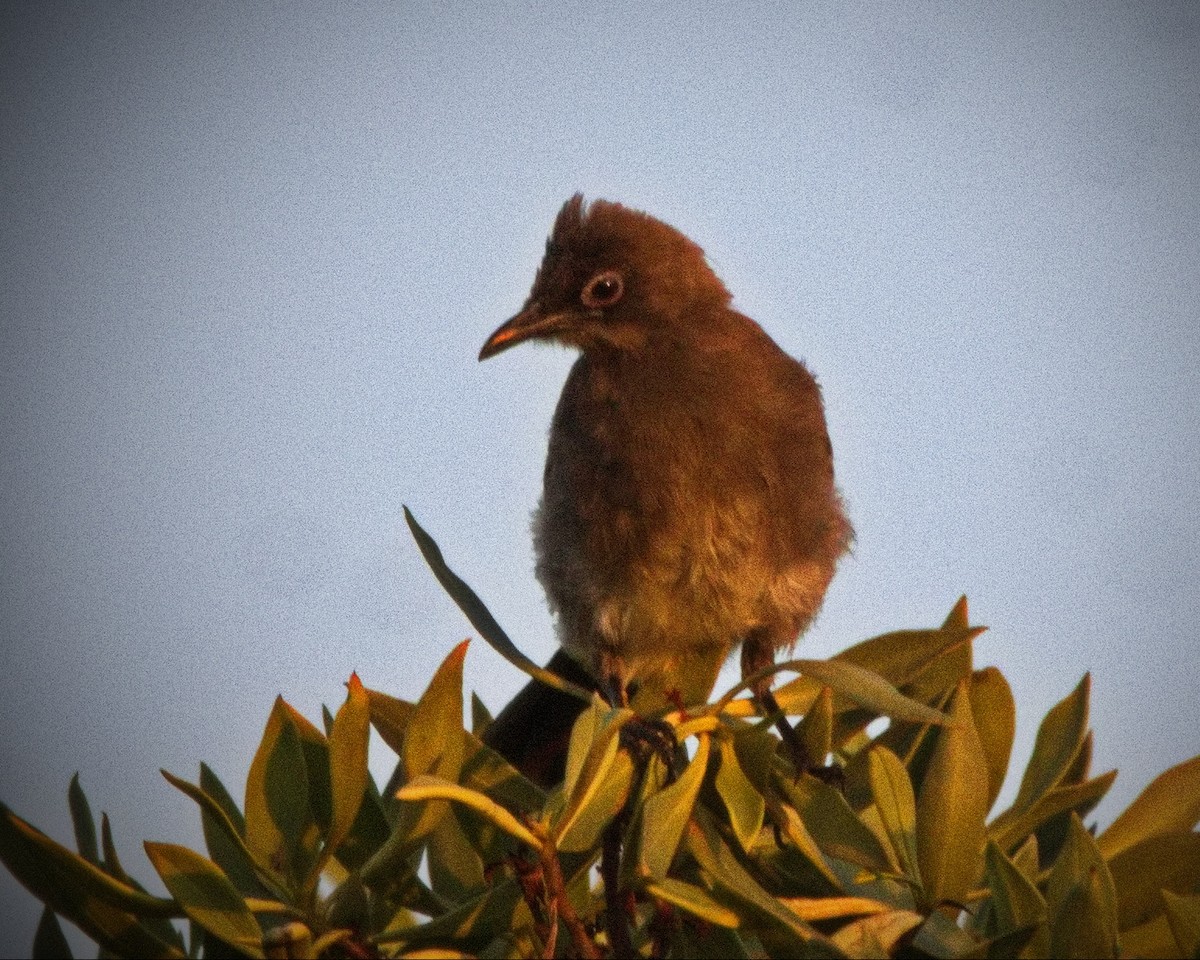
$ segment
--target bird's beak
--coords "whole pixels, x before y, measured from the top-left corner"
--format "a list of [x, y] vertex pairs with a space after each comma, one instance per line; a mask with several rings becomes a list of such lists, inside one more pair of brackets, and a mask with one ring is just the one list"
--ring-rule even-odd
[[545, 335], [561, 328], [566, 318], [563, 313], [545, 313], [538, 301], [530, 301], [521, 311], [503, 324], [488, 337], [479, 354], [479, 360], [485, 360], [526, 339]]

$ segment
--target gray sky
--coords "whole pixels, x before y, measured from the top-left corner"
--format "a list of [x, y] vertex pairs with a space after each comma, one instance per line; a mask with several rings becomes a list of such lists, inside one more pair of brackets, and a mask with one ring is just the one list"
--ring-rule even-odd
[[[801, 651], [819, 657], [887, 629], [938, 624], [961, 592], [989, 631], [978, 644], [978, 661], [1002, 667], [1021, 709], [1014, 770], [1025, 764], [1039, 717], [1091, 669], [1097, 769], [1122, 769], [1099, 819], [1109, 821], [1157, 771], [1200, 752], [1195, 666], [1200, 566], [1200, 3], [609, 4], [7, 4], [0, 8], [0, 664], [0, 799], [67, 842], [66, 784], [77, 769], [96, 809], [110, 812], [126, 866], [158, 890], [141, 839], [201, 844], [197, 808], [158, 777], [159, 766], [193, 779], [203, 758], [238, 795], [275, 693], [315, 720], [354, 668], [369, 686], [412, 698], [469, 626], [424, 568], [400, 515], [407, 502], [518, 642], [541, 661], [554, 643], [528, 543], [550, 416], [572, 355], [526, 347], [481, 366], [474, 359], [485, 336], [523, 302], [557, 206], [577, 189], [645, 209], [698, 240], [744, 310], [822, 379], [841, 486], [859, 537]], [[0, 954], [27, 951], [38, 912], [31, 897], [0, 872]], [[467, 659], [467, 683], [497, 709], [523, 678], [478, 641]]]

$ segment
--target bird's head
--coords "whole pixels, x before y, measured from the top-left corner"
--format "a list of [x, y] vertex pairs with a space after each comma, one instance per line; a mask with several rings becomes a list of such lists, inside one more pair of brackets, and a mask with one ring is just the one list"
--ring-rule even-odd
[[730, 295], [705, 261], [702, 249], [674, 228], [641, 212], [601, 199], [586, 205], [578, 193], [562, 207], [546, 245], [546, 251], [525, 306], [487, 339], [480, 353], [481, 361], [527, 339], [550, 340], [587, 349], [636, 350], [654, 337], [668, 336], [729, 303]]

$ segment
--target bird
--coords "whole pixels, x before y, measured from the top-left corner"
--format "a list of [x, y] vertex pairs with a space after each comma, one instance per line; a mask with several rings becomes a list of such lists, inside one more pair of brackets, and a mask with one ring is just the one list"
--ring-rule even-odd
[[[758, 676], [811, 625], [854, 534], [834, 478], [833, 456], [819, 384], [807, 367], [784, 351], [756, 322], [733, 308], [731, 295], [695, 242], [668, 224], [634, 208], [576, 193], [558, 212], [529, 295], [518, 312], [487, 337], [478, 357], [483, 361], [526, 341], [551, 342], [578, 350], [551, 421], [541, 499], [532, 521], [536, 576], [545, 590], [560, 646], [547, 668], [602, 693], [613, 706], [637, 704], [646, 690], [677, 704], [706, 703], [722, 665], [736, 648], [756, 701], [775, 707], [770, 676]], [[530, 777], [545, 784], [561, 779], [570, 726], [582, 703], [534, 680], [496, 717], [483, 738]]]

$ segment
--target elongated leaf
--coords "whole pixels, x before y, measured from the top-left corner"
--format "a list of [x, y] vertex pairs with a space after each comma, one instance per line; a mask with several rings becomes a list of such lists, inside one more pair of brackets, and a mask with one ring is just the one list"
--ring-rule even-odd
[[697, 796], [707, 768], [710, 749], [709, 736], [701, 735], [693, 758], [678, 780], [648, 799], [643, 807], [642, 836], [639, 850], [642, 863], [651, 879], [660, 880], [666, 877], [694, 807]]
[[739, 763], [733, 739], [722, 739], [719, 746], [720, 765], [715, 778], [715, 787], [727, 810], [734, 833], [744, 850], [749, 851], [762, 827], [765, 811], [765, 799], [746, 776]]
[[174, 901], [153, 897], [123, 884], [40, 832], [0, 803], [0, 859], [18, 881], [56, 913], [74, 924], [107, 950], [122, 956], [183, 957], [183, 953], [160, 939], [140, 924], [133, 911], [142, 916], [178, 916], [181, 912]]
[[1111, 957], [1116, 955], [1118, 928], [1117, 895], [1113, 879], [1094, 839], [1077, 816], [1073, 815], [1067, 842], [1051, 870], [1046, 887], [1046, 900], [1051, 920], [1051, 951], [1054, 956], [1092, 957]]
[[463, 750], [463, 710], [462, 673], [469, 642], [464, 640], [446, 657], [415, 707], [409, 722], [409, 731], [416, 731], [417, 735], [405, 735], [402, 748], [402, 756], [407, 774], [410, 779], [423, 774], [435, 775], [453, 782], [457, 780], [461, 771]]
[[68, 794], [68, 801], [73, 823], [77, 849], [82, 858], [95, 865], [100, 866], [95, 823], [86, 795], [81, 785], [78, 771], [71, 779]]
[[[206, 848], [211, 859], [217, 863], [244, 896], [261, 896], [268, 893], [260, 879], [259, 872], [244, 841], [245, 818], [220, 779], [206, 764], [201, 763], [198, 788], [162, 772], [168, 781], [200, 803]], [[273, 889], [272, 894], [278, 896], [281, 891]]]
[[1093, 807], [1110, 788], [1118, 772], [1114, 770], [1081, 784], [1057, 788], [1044, 795], [1031, 806], [1019, 812], [1014, 809], [1008, 810], [989, 825], [988, 833], [1006, 853], [1021, 844], [1044, 823], [1064, 812]]
[[55, 913], [49, 907], [45, 907], [36, 930], [32, 950], [33, 960], [72, 960], [73, 955]]
[[1168, 890], [1162, 893], [1168, 921], [1182, 956], [1195, 957], [1200, 951], [1200, 895], [1179, 896]]
[[741, 924], [736, 913], [721, 904], [700, 887], [669, 877], [664, 877], [646, 884], [647, 894], [672, 904], [682, 910], [718, 927], [735, 928]]
[[[277, 896], [284, 896], [283, 887], [278, 884], [278, 870], [266, 861], [261, 859], [248, 847], [237, 827], [226, 811], [226, 806], [200, 787], [174, 776], [164, 769], [159, 771], [169, 783], [194, 800], [200, 805], [205, 823], [211, 821], [214, 841], [210, 847], [211, 855], [213, 848], [222, 851], [222, 857], [235, 866], [234, 875], [247, 886], [241, 888], [245, 894], [256, 894], [265, 888]], [[205, 769], [202, 764], [201, 773], [203, 778]], [[214, 861], [221, 865], [214, 855]]]
[[1032, 926], [1035, 930], [1029, 943], [1031, 956], [1047, 956], [1049, 951], [1048, 909], [1044, 899], [1036, 887], [994, 842], [989, 842], [985, 855], [985, 881], [991, 894], [991, 913], [994, 923], [986, 932], [993, 937], [1001, 937]]
[[1098, 838], [1099, 847], [1105, 858], [1110, 859], [1118, 853], [1153, 835], [1183, 830], [1192, 830], [1200, 820], [1200, 755], [1172, 768], [1155, 778], [1125, 811]]
[[1076, 689], [1053, 708], [1042, 721], [1037, 734], [1033, 755], [1026, 769], [1013, 809], [1019, 811], [1026, 809], [1061, 783], [1082, 746], [1087, 732], [1090, 674], [1085, 674]]
[[1008, 767], [1015, 735], [1016, 708], [1010, 685], [996, 667], [988, 667], [973, 674], [970, 695], [973, 717], [980, 739], [989, 773], [988, 809], [992, 807], [1002, 787]]
[[729, 894], [754, 915], [768, 922], [777, 936], [783, 939], [786, 949], [779, 951], [786, 955], [831, 957], [839, 954], [832, 942], [781, 904], [773, 895], [762, 888], [738, 861], [731, 850], [722, 840], [707, 811], [701, 806], [696, 809], [696, 815], [688, 824], [684, 836], [686, 846], [709, 881]]
[[930, 765], [919, 793], [917, 843], [921, 875], [931, 902], [963, 901], [978, 873], [985, 834], [984, 820], [987, 809], [988, 769], [974, 724], [969, 697], [969, 680], [962, 680], [951, 707], [952, 725], [941, 728]]
[[875, 746], [867, 754], [869, 781], [878, 814], [904, 873], [920, 888], [921, 882], [916, 836], [916, 804], [915, 795], [906, 770], [897, 757], [884, 747]]
[[862, 897], [828, 897], [806, 898], [780, 897], [780, 901], [805, 921], [811, 922], [850, 917], [886, 913], [893, 909], [892, 905], [874, 899]]
[[256, 920], [230, 881], [215, 863], [182, 846], [147, 842], [144, 849], [163, 882], [190, 918], [209, 933], [252, 957], [263, 957], [262, 933]]
[[421, 553], [441, 585], [480, 634], [496, 651], [524, 672], [550, 686], [578, 697], [586, 702], [591, 701], [591, 692], [539, 666], [520, 652], [473, 590], [448, 567], [436, 542], [418, 523], [405, 505], [405, 518]]
[[329, 748], [332, 802], [332, 816], [324, 850], [324, 858], [334, 853], [349, 833], [364, 799], [369, 777], [367, 761], [370, 720], [370, 709], [366, 693], [356, 673], [352, 673], [348, 685], [347, 697], [333, 721], [329, 739]]
[[597, 768], [594, 776], [581, 778], [572, 799], [555, 824], [556, 844], [563, 853], [581, 853], [595, 848], [601, 833], [616, 816], [625, 804], [632, 786], [635, 770], [628, 752], [615, 749], [617, 738], [613, 738], [613, 751], [605, 753], [601, 766]]
[[832, 935], [833, 944], [850, 957], [875, 957], [886, 958], [891, 956], [893, 948], [900, 939], [922, 923], [924, 918], [921, 914], [906, 910], [890, 910], [885, 913], [877, 913], [849, 923], [843, 926]]
[[777, 785], [796, 812], [824, 855], [842, 860], [877, 874], [891, 872], [893, 866], [881, 842], [853, 811], [839, 790], [807, 775], [795, 783], [782, 781]]
[[1189, 894], [1200, 889], [1200, 835], [1189, 831], [1153, 835], [1117, 854], [1108, 863], [1118, 895], [1118, 928], [1123, 931], [1139, 925], [1153, 918], [1162, 908], [1161, 892], [1167, 891], [1177, 894]]
[[794, 660], [780, 666], [800, 670], [806, 675], [879, 715], [920, 723], [942, 724], [947, 722], [946, 715], [903, 695], [885, 679], [873, 672], [848, 661], [835, 659], [829, 660]]
[[486, 886], [483, 860], [474, 848], [471, 839], [464, 830], [457, 816], [450, 815], [441, 819], [429, 837], [427, 847], [427, 864], [431, 885], [434, 892], [449, 904], [459, 904], [477, 895]]
[[832, 737], [834, 725], [833, 700], [833, 690], [828, 686], [822, 686], [820, 692], [796, 729], [797, 734], [805, 749], [808, 758], [816, 765], [823, 765], [833, 748]]
[[508, 811], [483, 794], [435, 776], [423, 775], [415, 778], [397, 792], [398, 799], [415, 802], [434, 800], [456, 801], [472, 808], [505, 832], [522, 842], [539, 850], [541, 845], [537, 838]]
[[279, 879], [297, 880], [304, 867], [304, 836], [312, 817], [308, 801], [309, 792], [307, 771], [299, 736], [290, 709], [280, 696], [276, 698], [247, 778], [245, 802], [245, 842], [255, 862], [267, 865]]

